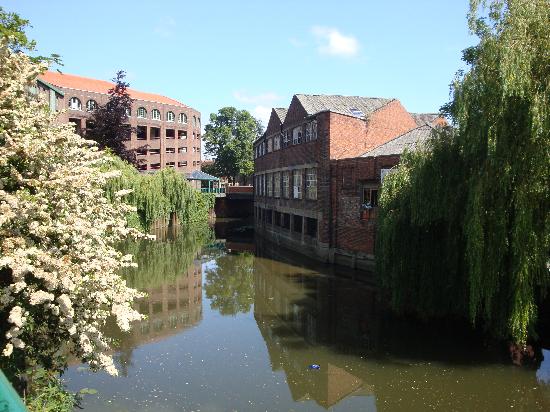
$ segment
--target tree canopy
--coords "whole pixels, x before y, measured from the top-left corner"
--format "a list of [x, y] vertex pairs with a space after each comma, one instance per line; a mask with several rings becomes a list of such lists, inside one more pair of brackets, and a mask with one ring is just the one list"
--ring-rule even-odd
[[217, 114], [210, 114], [210, 123], [206, 125], [203, 139], [205, 143], [205, 147], [206, 153], [215, 157], [214, 170], [218, 176], [224, 176], [231, 177], [234, 182], [237, 176], [250, 176], [253, 172], [254, 168], [253, 163], [253, 142], [263, 133], [263, 128], [260, 121], [256, 120], [247, 110], [239, 110], [233, 107], [224, 107], [219, 110]]
[[135, 150], [131, 150], [127, 148], [125, 143], [129, 140], [133, 129], [128, 122], [128, 113], [130, 113], [132, 100], [128, 92], [129, 84], [124, 81], [125, 75], [125, 71], [118, 71], [114, 79], [115, 85], [108, 91], [109, 99], [105, 105], [101, 105], [94, 109], [90, 120], [93, 126], [86, 131], [86, 137], [97, 142], [100, 149], [108, 148], [119, 157], [133, 164], [137, 164]]
[[384, 180], [380, 202], [377, 254], [378, 269], [382, 284], [390, 293], [394, 309], [414, 311], [425, 317], [456, 315], [467, 317], [474, 323], [481, 323], [494, 337], [511, 339], [523, 345], [529, 337], [536, 337], [535, 326], [537, 310], [550, 279], [548, 267], [550, 240], [550, 104], [550, 63], [548, 52], [550, 48], [550, 8], [547, 0], [472, 0], [468, 18], [470, 30], [480, 38], [479, 45], [464, 50], [463, 58], [470, 65], [467, 72], [458, 74], [452, 86], [452, 101], [441, 110], [453, 120], [453, 128], [438, 134], [426, 149], [403, 156], [401, 166]]

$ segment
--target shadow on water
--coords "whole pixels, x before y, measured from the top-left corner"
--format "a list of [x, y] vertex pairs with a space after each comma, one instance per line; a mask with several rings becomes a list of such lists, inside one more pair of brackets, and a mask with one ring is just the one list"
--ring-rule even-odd
[[89, 410], [268, 410], [273, 411], [329, 409], [343, 411], [419, 411], [430, 410], [499, 411], [512, 408], [522, 410], [550, 410], [550, 367], [546, 361], [538, 371], [513, 366], [503, 351], [484, 346], [481, 337], [464, 325], [453, 323], [425, 324], [393, 316], [388, 310], [375, 285], [373, 274], [327, 266], [254, 238], [248, 222], [224, 221], [213, 230], [166, 233], [156, 242], [127, 244], [125, 252], [136, 254], [140, 268], [126, 273], [129, 284], [148, 293], [137, 305], [148, 318], [136, 324], [131, 334], [110, 334], [118, 340], [117, 365], [128, 382], [77, 375], [75, 370], [69, 371], [75, 385], [98, 387], [103, 397], [88, 401]]

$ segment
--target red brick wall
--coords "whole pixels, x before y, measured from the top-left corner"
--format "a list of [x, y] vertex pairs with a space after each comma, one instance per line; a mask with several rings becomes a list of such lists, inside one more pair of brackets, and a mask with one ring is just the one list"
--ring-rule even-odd
[[375, 233], [376, 229], [375, 218], [367, 219], [361, 219], [362, 187], [364, 183], [380, 183], [380, 168], [391, 168], [399, 162], [399, 156], [386, 156], [376, 158], [357, 158], [331, 161], [331, 180], [333, 184], [331, 197], [332, 221], [331, 246], [339, 249], [370, 254], [374, 254]]
[[[161, 168], [166, 167], [166, 162], [175, 162], [175, 169], [181, 172], [186, 173], [196, 170], [200, 170], [201, 150], [201, 131], [199, 126], [194, 127], [193, 115], [200, 119], [201, 113], [190, 107], [182, 107], [166, 104], [138, 100], [134, 100], [132, 104], [132, 111], [129, 123], [132, 127], [143, 126], [160, 128], [161, 139], [150, 139], [150, 133], [147, 140], [137, 140], [136, 133], [132, 134], [131, 139], [128, 143], [128, 148], [135, 149], [147, 145], [149, 149], [160, 149], [160, 154], [148, 154], [144, 156], [139, 156], [146, 164], [161, 163]], [[86, 102], [91, 99], [95, 100], [100, 106], [108, 101], [108, 95], [100, 93], [83, 91], [58, 87], [66, 95], [60, 102], [59, 110], [66, 110], [59, 115], [59, 121], [66, 123], [71, 118], [81, 119], [83, 129], [85, 125], [85, 120], [91, 116], [86, 110]], [[70, 97], [76, 97], [80, 99], [82, 106], [82, 111], [68, 109]], [[144, 107], [147, 111], [148, 119], [137, 118], [137, 111], [138, 107]], [[151, 113], [153, 109], [158, 109], [161, 113], [161, 121], [151, 119]], [[177, 123], [179, 113], [187, 113], [188, 124]], [[165, 139], [166, 129], [175, 129], [176, 139]], [[175, 122], [166, 122], [167, 111], [175, 112]], [[187, 131], [187, 139], [177, 139], [178, 131]], [[178, 153], [178, 147], [187, 147], [187, 153]], [[166, 154], [166, 148], [175, 148], [175, 154]], [[187, 161], [187, 166], [178, 167], [178, 161]], [[199, 152], [194, 152], [193, 147], [199, 147]], [[193, 140], [193, 133], [198, 137]], [[198, 162], [193, 167], [193, 161]]]
[[362, 154], [376, 147], [417, 127], [416, 123], [412, 117], [405, 109], [398, 100], [393, 100], [392, 102], [375, 112], [368, 118], [367, 124], [366, 147]]

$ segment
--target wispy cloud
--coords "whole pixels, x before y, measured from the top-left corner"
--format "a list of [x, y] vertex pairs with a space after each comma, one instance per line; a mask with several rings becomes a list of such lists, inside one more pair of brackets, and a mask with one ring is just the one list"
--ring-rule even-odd
[[252, 95], [242, 91], [233, 91], [233, 97], [239, 102], [247, 106], [251, 107], [250, 111], [254, 117], [262, 121], [263, 125], [267, 126], [272, 108], [276, 102], [280, 100], [280, 98], [275, 92], [268, 92], [255, 95]]
[[173, 37], [174, 32], [177, 25], [175, 19], [171, 17], [164, 17], [159, 20], [157, 24], [154, 28], [154, 32], [158, 35], [164, 38], [169, 38]]
[[311, 32], [317, 41], [318, 45], [318, 52], [321, 54], [340, 57], [353, 57], [358, 55], [360, 46], [358, 41], [354, 36], [342, 34], [338, 29], [334, 28], [319, 26], [313, 26]]

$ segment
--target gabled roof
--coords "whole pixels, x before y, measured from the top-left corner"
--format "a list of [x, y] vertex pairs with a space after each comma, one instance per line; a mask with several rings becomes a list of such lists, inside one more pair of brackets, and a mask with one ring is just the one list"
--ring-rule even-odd
[[429, 125], [433, 125], [434, 121], [440, 117], [441, 116], [437, 113], [410, 113], [410, 114], [413, 118], [417, 124], [418, 126]]
[[205, 180], [216, 181], [220, 180], [219, 178], [199, 170], [195, 170], [187, 174], [187, 179], [190, 180]]
[[288, 112], [288, 109], [286, 108], [273, 108], [273, 110], [279, 118], [281, 123], [284, 123], [284, 121]]
[[64, 92], [59, 89], [51, 84], [39, 78], [37, 78], [37, 82], [52, 90], [58, 94], [63, 97], [64, 96]]
[[407, 132], [365, 153], [360, 157], [371, 157], [402, 154], [405, 149], [413, 149], [424, 144], [428, 140], [431, 138], [434, 128], [426, 124], [425, 125], [418, 127]]
[[[53, 85], [59, 87], [105, 94], [115, 85], [113, 83], [106, 81], [68, 74], [50, 71], [47, 71], [38, 77], [40, 79]], [[187, 107], [186, 105], [176, 100], [160, 95], [138, 91], [131, 89], [127, 89], [132, 99], [141, 100], [166, 104], [182, 107]]]
[[377, 110], [386, 105], [394, 99], [364, 97], [356, 96], [328, 95], [313, 95], [297, 94], [295, 96], [301, 104], [309, 116], [325, 111], [333, 112], [356, 117], [363, 117]]

